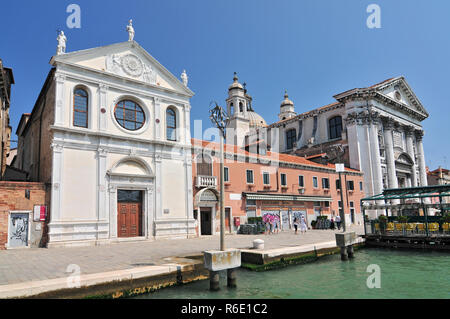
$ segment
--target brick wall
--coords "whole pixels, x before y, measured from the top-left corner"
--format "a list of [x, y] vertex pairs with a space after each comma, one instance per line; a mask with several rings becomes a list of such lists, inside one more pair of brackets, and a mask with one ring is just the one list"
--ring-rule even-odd
[[[0, 181], [0, 250], [4, 249], [7, 242], [8, 230], [8, 216], [10, 211], [19, 210], [33, 211], [34, 205], [48, 205], [48, 199], [45, 183], [23, 182], [18, 182]], [[41, 242], [42, 231], [36, 233], [36, 223], [32, 221], [29, 227], [32, 227], [31, 236], [29, 239], [31, 246], [39, 246]], [[27, 189], [30, 191], [30, 198], [28, 199], [24, 196]], [[43, 231], [45, 229], [45, 225], [41, 224]]]

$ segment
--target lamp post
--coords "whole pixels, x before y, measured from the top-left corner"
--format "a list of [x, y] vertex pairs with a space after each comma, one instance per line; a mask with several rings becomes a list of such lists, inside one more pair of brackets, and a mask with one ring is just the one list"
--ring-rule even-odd
[[346, 230], [346, 226], [344, 209], [343, 194], [342, 180], [341, 173], [346, 170], [344, 164], [337, 164], [339, 163], [335, 164], [336, 169], [336, 173], [337, 171], [339, 175], [340, 193], [341, 200], [341, 204], [342, 210], [339, 206], [339, 212], [344, 233]]
[[210, 102], [210, 108], [212, 103], [216, 104], [210, 111], [210, 119], [216, 126], [219, 130], [221, 135], [220, 136], [220, 250], [225, 252], [225, 240], [224, 236], [225, 232], [225, 223], [224, 200], [224, 139], [226, 136], [226, 125], [229, 118], [224, 109], [215, 102]]

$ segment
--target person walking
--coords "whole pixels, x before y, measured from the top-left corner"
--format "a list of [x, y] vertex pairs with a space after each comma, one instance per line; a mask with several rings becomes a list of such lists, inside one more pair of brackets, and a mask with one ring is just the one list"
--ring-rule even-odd
[[339, 230], [340, 230], [341, 222], [341, 218], [338, 214], [336, 217], [336, 222], [338, 229]]
[[295, 217], [293, 223], [295, 231], [295, 234], [299, 233], [298, 232], [298, 228], [299, 224], [298, 219], [299, 218]]
[[301, 233], [303, 233], [307, 231], [307, 227], [305, 219], [303, 215], [301, 217], [300, 225], [300, 229]]
[[332, 215], [330, 225], [330, 229], [333, 230], [335, 229], [334, 217]]
[[269, 235], [270, 233], [270, 223], [271, 222], [267, 221], [265, 223], [265, 235]]

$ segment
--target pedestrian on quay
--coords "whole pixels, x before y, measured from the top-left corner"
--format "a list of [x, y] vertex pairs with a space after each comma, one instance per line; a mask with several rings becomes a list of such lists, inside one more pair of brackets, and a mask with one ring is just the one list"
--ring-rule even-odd
[[330, 225], [330, 229], [333, 230], [335, 229], [334, 217], [332, 215]]
[[340, 215], [337, 215], [336, 218], [336, 222], [338, 229], [339, 230], [340, 230], [341, 224], [341, 219]]
[[270, 229], [271, 225], [270, 227], [270, 223], [271, 222], [267, 221], [265, 223], [265, 235], [269, 235], [270, 233]]
[[296, 233], [297, 235], [298, 229], [299, 222], [297, 217], [295, 217], [293, 223], [295, 231], [295, 235]]
[[300, 225], [300, 229], [301, 233], [303, 233], [307, 231], [307, 227], [305, 219], [303, 215], [301, 216]]

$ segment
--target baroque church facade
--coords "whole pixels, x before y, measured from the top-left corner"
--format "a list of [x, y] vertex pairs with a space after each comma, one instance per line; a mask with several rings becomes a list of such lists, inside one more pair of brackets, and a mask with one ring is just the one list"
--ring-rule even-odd
[[[231, 118], [229, 127], [241, 129], [237, 131], [235, 140], [240, 147], [262, 142], [269, 149], [283, 153], [301, 156], [320, 163], [344, 163], [346, 167], [362, 171], [364, 175], [364, 189], [366, 196], [378, 194], [387, 188], [426, 186], [427, 182], [423, 144], [423, 131], [422, 123], [429, 115], [406, 81], [404, 77], [392, 78], [370, 87], [354, 89], [335, 95], [336, 102], [297, 115], [293, 103], [286, 92], [280, 106], [279, 121], [268, 125], [261, 116], [255, 113], [252, 108], [245, 110], [245, 102], [252, 102], [235, 75], [235, 80], [229, 89], [228, 112]], [[244, 105], [244, 112], [233, 110], [236, 101]]]
[[194, 222], [193, 218], [190, 119], [190, 99], [194, 94], [187, 86], [187, 76], [184, 71], [180, 81], [165, 68], [134, 40], [134, 30], [129, 22], [129, 41], [96, 48], [66, 53], [65, 48], [66, 38], [62, 32], [58, 38], [58, 53], [50, 59], [51, 69], [31, 114], [24, 114], [18, 128], [19, 144], [16, 165], [21, 169], [29, 172], [31, 180], [51, 184], [49, 204], [50, 218], [48, 225], [48, 247], [87, 244], [98, 244], [135, 238], [148, 239], [170, 237], [190, 237], [194, 232]]

